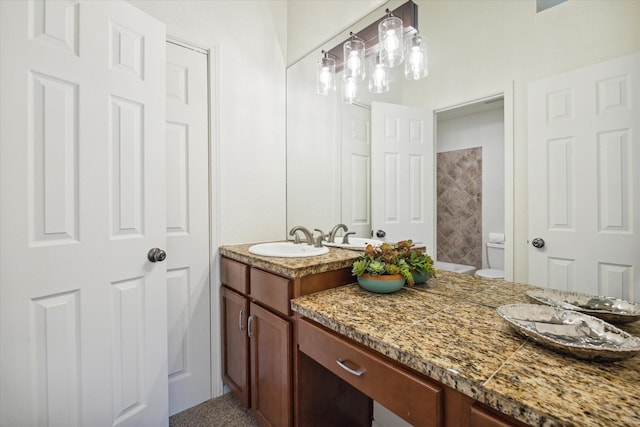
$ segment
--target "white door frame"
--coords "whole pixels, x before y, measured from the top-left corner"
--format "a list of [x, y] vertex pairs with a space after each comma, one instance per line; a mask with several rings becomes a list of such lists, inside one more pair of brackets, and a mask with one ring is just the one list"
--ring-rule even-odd
[[[504, 202], [505, 234], [505, 280], [513, 281], [515, 268], [514, 249], [514, 217], [515, 213], [514, 198], [514, 82], [512, 81], [502, 89], [484, 96], [454, 103], [434, 109], [434, 151], [437, 147], [437, 115], [443, 112], [499, 98], [504, 98], [504, 176], [505, 198]], [[437, 171], [437, 157], [434, 152], [434, 181]], [[437, 194], [434, 194], [435, 219], [437, 217]], [[434, 221], [434, 236], [437, 236], [437, 221]], [[433, 251], [437, 251], [437, 241]]]
[[219, 98], [220, 89], [219, 84], [219, 48], [217, 44], [208, 49], [209, 67], [209, 108], [210, 112], [209, 125], [209, 136], [210, 144], [209, 148], [210, 224], [210, 283], [212, 288], [210, 293], [211, 303], [211, 353], [212, 397], [222, 396], [223, 392], [221, 349], [222, 342], [221, 335], [220, 294], [219, 290], [221, 285], [219, 271], [220, 259], [219, 248], [221, 244], [220, 238], [221, 232], [221, 182], [220, 139]]
[[167, 35], [167, 41], [183, 47], [197, 51], [207, 55], [208, 67], [207, 73], [209, 121], [208, 119], [209, 149], [209, 227], [210, 231], [209, 242], [209, 254], [210, 311], [211, 371], [211, 394], [213, 398], [223, 395], [223, 389], [221, 361], [221, 342], [220, 295], [219, 291], [220, 285], [219, 264], [220, 258], [218, 249], [220, 245], [221, 215], [220, 197], [221, 191], [221, 178], [219, 118], [219, 110], [218, 95], [220, 91], [219, 82], [219, 48], [217, 44], [210, 47], [202, 47], [175, 37]]

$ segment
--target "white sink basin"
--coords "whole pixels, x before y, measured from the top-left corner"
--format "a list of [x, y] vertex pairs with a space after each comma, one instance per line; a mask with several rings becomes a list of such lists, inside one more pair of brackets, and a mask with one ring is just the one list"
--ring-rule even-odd
[[336, 237], [337, 242], [333, 243], [327, 242], [323, 242], [324, 245], [328, 246], [341, 248], [346, 249], [357, 250], [364, 251], [366, 247], [370, 244], [374, 246], [378, 246], [385, 242], [377, 239], [367, 238], [349, 237], [349, 238], [349, 244], [344, 244], [340, 243], [342, 237]]
[[295, 244], [292, 242], [268, 242], [254, 245], [248, 248], [250, 253], [257, 255], [272, 257], [285, 257], [289, 258], [318, 256], [328, 253], [329, 249], [326, 247], [316, 247], [305, 243]]

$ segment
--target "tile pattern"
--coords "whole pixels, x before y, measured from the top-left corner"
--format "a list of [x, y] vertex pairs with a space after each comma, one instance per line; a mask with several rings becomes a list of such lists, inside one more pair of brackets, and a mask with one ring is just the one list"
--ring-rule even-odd
[[[345, 336], [526, 423], [541, 426], [623, 426], [640, 425], [640, 357], [609, 364], [582, 361], [552, 352], [529, 341], [515, 332], [495, 313], [495, 308], [503, 304], [528, 302], [522, 292], [536, 287], [497, 280], [490, 280], [438, 270], [438, 277], [430, 279], [426, 284], [406, 287], [394, 294], [376, 294], [365, 291], [357, 285], [349, 285], [294, 299], [291, 303], [293, 310]], [[640, 333], [640, 321], [620, 327], [631, 333]]]
[[475, 266], [478, 269], [482, 268], [482, 147], [437, 153], [437, 260]]

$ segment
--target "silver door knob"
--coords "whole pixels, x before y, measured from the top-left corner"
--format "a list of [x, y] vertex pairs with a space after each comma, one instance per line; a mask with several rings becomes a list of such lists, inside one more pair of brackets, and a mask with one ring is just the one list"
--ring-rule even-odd
[[158, 248], [153, 248], [148, 251], [147, 257], [150, 262], [161, 262], [165, 260], [166, 258], [166, 252]]
[[377, 230], [376, 232], [376, 236], [379, 238], [384, 238], [386, 236], [386, 232], [383, 230]]
[[545, 241], [541, 238], [535, 238], [532, 240], [532, 244], [534, 247], [539, 249], [545, 246]]

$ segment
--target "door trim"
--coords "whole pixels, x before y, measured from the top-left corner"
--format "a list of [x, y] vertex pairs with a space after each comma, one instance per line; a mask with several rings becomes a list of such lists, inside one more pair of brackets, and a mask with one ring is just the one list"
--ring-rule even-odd
[[[488, 101], [502, 97], [504, 101], [504, 170], [505, 210], [504, 214], [505, 222], [504, 226], [505, 240], [505, 280], [514, 281], [515, 266], [514, 223], [515, 212], [514, 199], [514, 87], [515, 81], [510, 81], [502, 90], [479, 97], [433, 109], [434, 128], [434, 151], [437, 146], [437, 115], [446, 111]], [[437, 217], [437, 195], [434, 193], [434, 218]], [[437, 157], [434, 152], [434, 182], [436, 182], [436, 165]], [[434, 221], [434, 235], [437, 235], [437, 223]]]
[[220, 62], [219, 45], [216, 44], [207, 49], [209, 62], [208, 70], [209, 94], [209, 160], [210, 236], [210, 284], [212, 292], [210, 293], [211, 303], [211, 353], [212, 397], [217, 397], [223, 394], [221, 347], [222, 343], [221, 335], [220, 294], [218, 290], [221, 286], [219, 270], [220, 260], [219, 248], [221, 244], [220, 238], [221, 234], [221, 181], [220, 140], [220, 109], [219, 102], [220, 84], [219, 80], [220, 72]]

